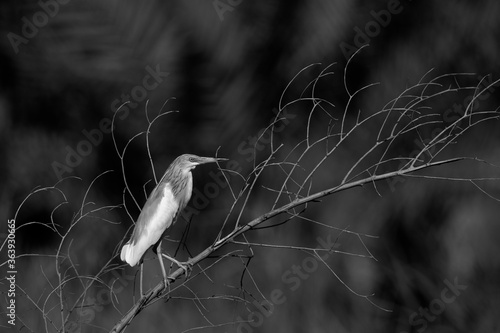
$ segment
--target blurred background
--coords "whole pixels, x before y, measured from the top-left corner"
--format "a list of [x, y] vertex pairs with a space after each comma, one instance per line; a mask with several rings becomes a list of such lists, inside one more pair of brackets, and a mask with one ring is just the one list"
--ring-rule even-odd
[[[467, 84], [476, 85], [488, 74], [487, 83], [499, 79], [499, 3], [493, 0], [428, 2], [412, 1], [228, 1], [59, 1], [0, 1], [0, 185], [0, 214], [3, 237], [8, 232], [4, 222], [17, 215], [16, 254], [32, 254], [17, 260], [17, 332], [57, 331], [50, 323], [46, 328], [39, 308], [46, 307], [47, 315], [57, 328], [61, 325], [58, 296], [51, 292], [58, 283], [54, 256], [62, 239], [51, 228], [29, 222], [58, 223], [57, 230], [70, 233], [60, 252], [70, 256], [58, 263], [65, 277], [81, 276], [65, 286], [65, 302], [72, 306], [89, 278], [98, 274], [102, 281], [85, 292], [80, 313], [72, 312], [68, 332], [103, 332], [110, 329], [132, 305], [135, 268], [124, 268], [115, 256], [154, 183], [144, 134], [129, 143], [123, 162], [129, 187], [138, 201], [125, 197], [130, 216], [122, 206], [98, 211], [77, 220], [85, 197], [84, 213], [99, 207], [121, 205], [123, 198], [122, 164], [110, 134], [110, 120], [116, 114], [114, 134], [120, 152], [137, 133], [147, 130], [146, 101], [150, 120], [161, 111], [176, 110], [153, 122], [149, 144], [155, 174], [159, 177], [174, 158], [183, 153], [229, 157], [244, 175], [252, 170], [254, 157], [248, 149], [275, 116], [282, 94], [290, 80], [307, 65], [321, 63], [306, 70], [291, 86], [284, 99], [298, 98], [308, 82], [330, 63], [333, 73], [319, 89], [320, 95], [335, 104], [330, 113], [338, 119], [348, 100], [342, 76], [348, 58], [362, 45], [367, 44], [351, 63], [346, 81], [353, 90], [375, 81], [381, 84], [360, 94], [352, 107], [372, 114], [433, 68], [432, 77], [447, 73], [472, 73]], [[173, 298], [147, 308], [129, 325], [128, 332], [181, 332], [198, 327], [210, 332], [500, 332], [498, 316], [500, 309], [500, 204], [469, 183], [407, 178], [402, 181], [381, 184], [379, 196], [372, 186], [343, 192], [308, 207], [307, 216], [330, 226], [379, 237], [360, 237], [377, 260], [333, 254], [326, 261], [346, 285], [362, 295], [371, 295], [376, 306], [349, 291], [327, 267], [303, 251], [253, 247], [253, 257], [244, 273], [246, 259], [236, 257], [225, 259], [209, 270], [209, 277], [199, 276], [172, 294]], [[232, 201], [227, 186], [207, 201], [193, 201], [168, 238], [178, 240], [187, 233], [186, 247], [178, 255], [182, 258], [197, 254], [215, 239]], [[247, 237], [257, 243], [318, 247], [318, 238], [336, 240], [340, 250], [368, 255], [357, 236], [295, 219], [278, 227], [251, 231]], [[451, 151], [450, 155], [479, 157], [500, 164], [500, 125], [494, 120], [472, 129]], [[354, 138], [314, 176], [315, 190], [333, 186], [343, 177], [336, 172], [350, 167], [365, 147]], [[303, 137], [311, 104], [289, 110], [288, 122], [277, 138], [287, 152]], [[485, 165], [462, 163], [438, 169], [441, 175], [452, 177], [490, 177], [496, 174]], [[467, 93], [436, 99], [433, 112], [458, 114], [467, 104]], [[242, 219], [246, 222], [270, 209], [268, 197], [256, 191]], [[215, 166], [202, 166], [194, 171], [195, 185], [199, 192], [217, 170]], [[281, 291], [280, 302], [266, 316], [252, 301], [269, 299], [275, 290]], [[495, 86], [481, 103], [480, 109], [494, 109], [500, 105], [500, 90]], [[152, 252], [146, 265], [149, 287], [161, 280]], [[37, 192], [16, 212], [24, 199], [37, 187], [52, 186], [62, 178], [58, 189]], [[416, 147], [412, 138], [392, 154], [408, 156]], [[483, 182], [484, 189], [499, 198], [498, 182]], [[360, 135], [359, 142], [380, 129], [376, 123]], [[260, 185], [277, 186], [273, 174], [265, 176]], [[112, 285], [117, 296], [111, 300], [102, 285]], [[312, 131], [324, 131], [326, 125], [317, 119]], [[235, 247], [244, 255], [252, 254], [247, 247]], [[114, 170], [99, 177], [86, 193], [94, 178], [108, 170]], [[104, 267], [115, 267], [114, 272], [99, 272]], [[7, 298], [2, 287], [2, 313]], [[176, 242], [169, 244], [169, 252], [174, 254]], [[294, 267], [302, 267], [302, 273], [294, 273]], [[2, 321], [2, 329], [14, 329]]]

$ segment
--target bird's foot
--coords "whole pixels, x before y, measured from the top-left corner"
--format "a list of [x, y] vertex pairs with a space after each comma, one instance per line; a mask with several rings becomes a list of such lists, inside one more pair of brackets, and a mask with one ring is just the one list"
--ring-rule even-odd
[[164, 277], [164, 286], [163, 290], [167, 290], [170, 285], [170, 283], [168, 279], [169, 278]]
[[186, 279], [186, 281], [189, 277], [192, 271], [192, 264], [187, 262], [182, 262], [177, 263], [180, 268], [183, 269]]
[[192, 264], [188, 262], [181, 262], [177, 260], [162, 253], [162, 257], [163, 256], [168, 259], [175, 264], [184, 271], [184, 275], [186, 276], [186, 280], [188, 278], [192, 270]]

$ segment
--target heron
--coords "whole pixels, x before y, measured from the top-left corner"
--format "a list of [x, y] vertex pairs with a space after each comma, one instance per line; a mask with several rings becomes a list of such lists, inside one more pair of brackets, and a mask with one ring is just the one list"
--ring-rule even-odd
[[166, 258], [182, 268], [187, 276], [189, 266], [163, 253], [161, 248], [162, 240], [166, 232], [176, 221], [181, 211], [185, 208], [191, 197], [193, 183], [191, 171], [197, 166], [201, 164], [212, 163], [219, 161], [228, 160], [221, 158], [202, 157], [191, 154], [183, 154], [175, 159], [169, 166], [160, 180], [149, 196], [141, 211], [134, 228], [131, 238], [122, 248], [120, 258], [132, 267], [141, 264], [141, 274], [140, 291], [142, 296], [142, 284], [143, 258], [148, 249], [152, 248], [157, 255], [163, 276], [165, 289], [168, 285], [168, 281], [162, 257]]

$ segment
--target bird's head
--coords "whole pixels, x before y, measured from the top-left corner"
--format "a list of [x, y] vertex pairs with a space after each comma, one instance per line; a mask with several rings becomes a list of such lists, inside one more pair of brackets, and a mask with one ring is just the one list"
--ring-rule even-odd
[[228, 160], [224, 158], [201, 157], [196, 155], [190, 154], [184, 154], [176, 158], [172, 164], [173, 164], [178, 168], [185, 171], [189, 171], [193, 169], [198, 165], [208, 163], [215, 163], [213, 162]]

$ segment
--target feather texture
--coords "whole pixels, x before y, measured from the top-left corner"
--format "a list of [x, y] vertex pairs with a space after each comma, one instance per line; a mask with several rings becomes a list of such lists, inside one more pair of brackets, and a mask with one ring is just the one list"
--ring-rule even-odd
[[140, 214], [133, 234], [129, 242], [122, 248], [121, 255], [121, 259], [126, 262], [131, 266], [136, 266], [150, 247], [158, 242], [162, 237], [164, 232], [174, 223], [180, 209], [179, 205], [173, 194], [172, 189], [169, 183], [165, 184], [158, 183], [160, 186], [151, 193], [151, 195]]
[[193, 182], [192, 177], [191, 170], [200, 164], [214, 162], [218, 159], [195, 156], [197, 155], [184, 154], [176, 158], [168, 168], [163, 176], [148, 198], [137, 220], [131, 239], [122, 247], [120, 258], [131, 266], [134, 266], [141, 262], [143, 257], [149, 248], [160, 243], [168, 227], [169, 228], [174, 224], [179, 214], [185, 207], [191, 198]]

